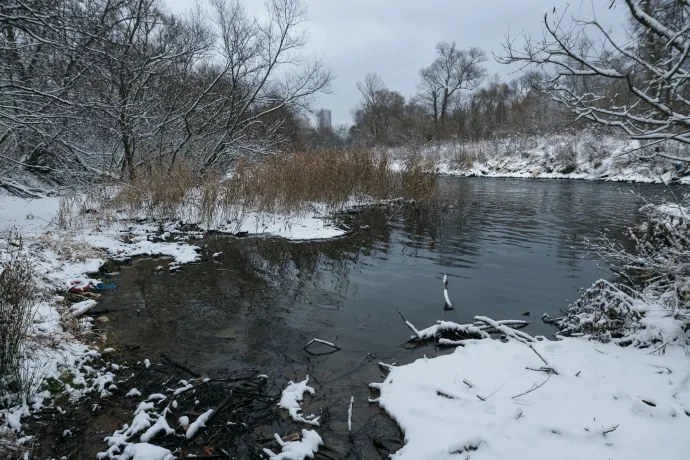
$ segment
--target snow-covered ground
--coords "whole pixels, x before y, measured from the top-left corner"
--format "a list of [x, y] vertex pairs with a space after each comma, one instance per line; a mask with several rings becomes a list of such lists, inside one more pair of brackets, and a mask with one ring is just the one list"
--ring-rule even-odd
[[451, 354], [430, 359], [423, 358], [404, 366], [394, 367], [380, 387], [379, 405], [399, 424], [405, 434], [405, 446], [392, 457], [399, 460], [516, 459], [677, 459], [686, 458], [690, 444], [690, 359], [681, 347], [669, 347], [664, 355], [652, 354], [648, 351], [569, 338], [559, 341], [543, 340], [528, 344], [512, 339], [506, 343], [496, 340], [467, 340]]
[[[526, 137], [490, 141], [445, 143], [435, 147], [427, 147], [421, 152], [434, 158], [439, 171], [444, 174], [462, 176], [569, 179], [656, 183], [676, 182], [690, 185], [690, 164], [660, 158], [645, 158], [652, 156], [657, 146], [642, 148], [640, 141], [633, 141], [610, 135], [603, 135], [590, 132], [581, 133]], [[394, 156], [402, 158], [408, 150], [403, 148], [392, 151]], [[686, 157], [690, 156], [686, 150], [682, 152], [669, 150], [665, 153]], [[682, 149], [684, 147], [670, 144], [666, 149]]]

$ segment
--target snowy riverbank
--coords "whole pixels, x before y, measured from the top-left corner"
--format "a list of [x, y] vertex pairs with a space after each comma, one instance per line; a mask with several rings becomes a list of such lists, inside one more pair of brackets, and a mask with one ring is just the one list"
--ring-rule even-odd
[[574, 339], [536, 341], [528, 344], [510, 338], [507, 344], [496, 340], [467, 340], [451, 354], [431, 359], [420, 359], [408, 365], [393, 368], [380, 387], [379, 404], [405, 432], [405, 446], [391, 458], [416, 460], [528, 458], [533, 459], [644, 459], [653, 458], [682, 459], [690, 448], [690, 359], [682, 347], [669, 347], [664, 355], [651, 355], [648, 351]]
[[[596, 180], [619, 182], [663, 183], [690, 184], [690, 165], [659, 157], [651, 158], [655, 152], [655, 147], [642, 147], [639, 141], [632, 141], [614, 136], [596, 134], [586, 131], [581, 133], [526, 137], [488, 141], [445, 143], [438, 146], [423, 148], [421, 153], [433, 159], [440, 173], [464, 177], [494, 177]], [[395, 158], [402, 158], [409, 151], [404, 148], [392, 151]], [[681, 146], [672, 146], [678, 149], [685, 148]]]

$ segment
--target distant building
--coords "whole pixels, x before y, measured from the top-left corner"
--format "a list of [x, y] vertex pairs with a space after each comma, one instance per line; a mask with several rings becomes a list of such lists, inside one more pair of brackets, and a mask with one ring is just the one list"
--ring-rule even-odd
[[331, 110], [322, 109], [317, 112], [317, 127], [320, 129], [332, 129], [331, 114]]

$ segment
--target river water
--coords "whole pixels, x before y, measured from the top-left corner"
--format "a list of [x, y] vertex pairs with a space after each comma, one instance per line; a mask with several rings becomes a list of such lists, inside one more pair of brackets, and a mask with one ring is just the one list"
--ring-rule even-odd
[[[117, 292], [104, 298], [101, 307], [110, 309], [108, 328], [116, 343], [139, 344], [142, 357], [156, 358], [161, 353], [202, 373], [215, 374], [253, 366], [283, 386], [286, 379], [302, 379], [309, 373], [321, 399], [304, 407], [306, 413], [327, 405], [332, 417], [329, 444], [345, 446], [344, 427], [350, 395], [355, 396], [354, 428], [395, 434], [395, 425], [381, 419], [378, 408], [365, 403], [370, 394], [366, 383], [383, 380], [376, 362], [403, 363], [451, 351], [428, 345], [414, 348], [404, 343], [411, 337], [397, 310], [419, 328], [430, 326], [438, 319], [469, 323], [476, 314], [499, 319], [526, 319], [533, 322], [525, 332], [544, 335], [554, 332], [539, 319], [544, 312], [555, 316], [586, 287], [601, 277], [612, 278], [605, 266], [590, 258], [584, 238], [595, 238], [603, 230], [624, 241], [624, 229], [640, 222], [641, 201], [632, 191], [651, 199], [670, 198], [674, 190], [663, 186], [574, 181], [468, 178], [442, 178], [439, 204], [431, 208], [372, 209], [352, 217], [359, 226], [370, 226], [354, 235], [329, 241], [291, 243], [280, 239], [213, 236], [201, 241], [203, 262], [184, 267], [179, 273], [155, 272], [160, 260], [142, 259], [123, 269]], [[342, 350], [316, 357], [302, 349], [314, 337], [333, 342]], [[442, 277], [448, 274], [450, 299], [456, 309], [444, 312]], [[224, 254], [215, 260], [210, 255], [218, 251]], [[312, 351], [318, 353], [329, 349], [316, 346]]]

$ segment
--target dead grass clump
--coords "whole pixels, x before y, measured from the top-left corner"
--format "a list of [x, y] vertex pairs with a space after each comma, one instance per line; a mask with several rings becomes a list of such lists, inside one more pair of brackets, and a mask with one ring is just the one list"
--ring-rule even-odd
[[201, 177], [189, 165], [181, 164], [171, 169], [151, 170], [138, 174], [135, 180], [123, 185], [110, 204], [127, 213], [130, 218], [139, 217], [174, 220], [187, 220], [202, 223], [210, 228], [220, 215], [227, 222], [239, 222], [250, 212], [299, 214], [310, 211], [316, 205], [325, 205], [329, 211], [339, 211], [353, 201], [362, 203], [371, 200], [381, 200], [402, 197], [419, 201], [431, 196], [436, 185], [437, 174], [433, 166], [433, 159], [418, 155], [410, 156], [398, 171], [393, 169], [389, 155], [383, 152], [355, 149], [318, 151], [266, 156], [259, 160], [243, 158], [238, 161], [229, 179], [224, 179], [220, 173], [208, 173]]
[[352, 200], [358, 201], [375, 200], [401, 197], [421, 199], [428, 195], [437, 178], [433, 166], [414, 155], [415, 160], [406, 160], [401, 171], [394, 171], [389, 156], [382, 152], [358, 149], [317, 151], [271, 156], [257, 162], [242, 162], [238, 164], [225, 190], [225, 203], [241, 203], [255, 211], [270, 212], [302, 212], [314, 203], [324, 203], [332, 210], [338, 210]]
[[70, 233], [62, 233], [57, 237], [51, 233], [47, 232], [38, 238], [38, 242], [46, 249], [53, 251], [60, 259], [75, 262], [83, 262], [89, 259], [94, 259], [105, 258], [105, 253], [98, 249], [94, 248], [89, 244]]
[[437, 189], [437, 181], [438, 175], [435, 169], [436, 165], [435, 161], [431, 158], [422, 156], [414, 156], [407, 159], [403, 168], [400, 173], [402, 185], [401, 188], [401, 196], [406, 199], [425, 200], [433, 198]]
[[179, 163], [170, 169], [162, 167], [157, 169], [140, 170], [133, 180], [123, 185], [114, 198], [114, 205], [119, 208], [123, 208], [132, 217], [142, 214], [146, 217], [153, 218], [171, 218], [175, 216], [177, 211], [185, 204], [188, 197], [189, 191], [200, 184], [200, 178], [188, 164]]

